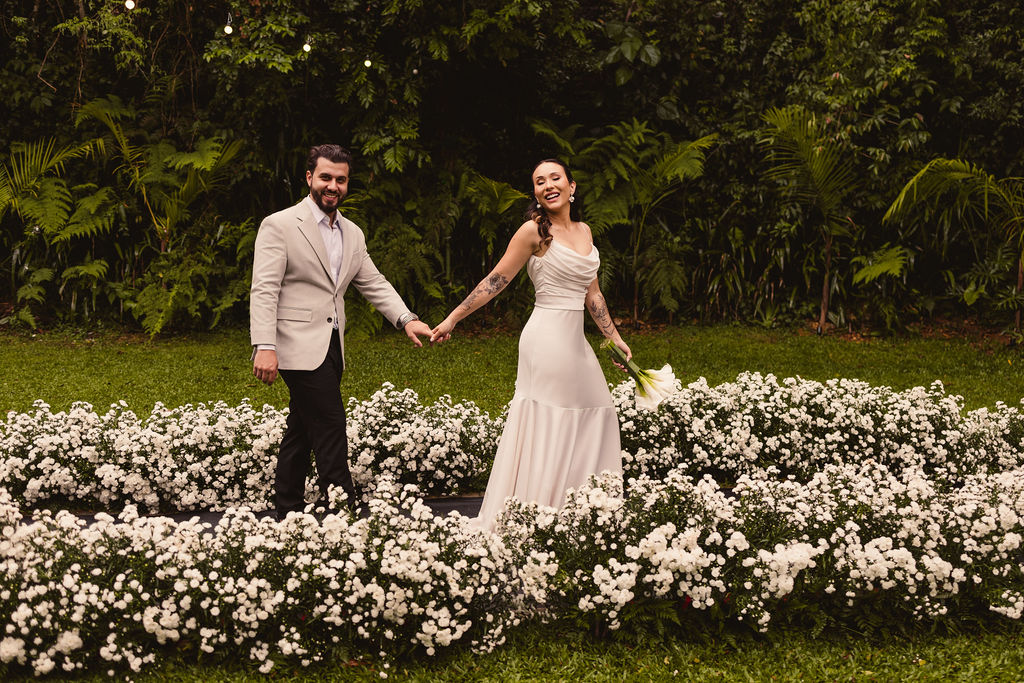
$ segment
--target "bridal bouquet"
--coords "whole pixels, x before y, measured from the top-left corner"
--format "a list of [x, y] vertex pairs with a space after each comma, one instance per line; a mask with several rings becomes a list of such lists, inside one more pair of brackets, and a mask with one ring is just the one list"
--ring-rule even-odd
[[659, 370], [649, 369], [645, 370], [641, 369], [631, 360], [627, 360], [624, 352], [614, 344], [613, 340], [609, 339], [601, 343], [601, 348], [608, 352], [613, 361], [625, 367], [628, 374], [634, 379], [636, 386], [636, 406], [641, 409], [654, 411], [662, 401], [676, 391], [676, 379], [670, 365], [666, 364]]

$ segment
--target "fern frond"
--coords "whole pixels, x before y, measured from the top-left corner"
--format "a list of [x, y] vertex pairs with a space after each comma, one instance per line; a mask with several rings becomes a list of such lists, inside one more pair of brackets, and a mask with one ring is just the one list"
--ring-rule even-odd
[[559, 151], [558, 153], [570, 157], [575, 157], [577, 146], [575, 140], [576, 134], [581, 127], [578, 123], [558, 131], [552, 123], [542, 120], [535, 120], [530, 123], [531, 128], [535, 133], [547, 138], [555, 144]]
[[187, 152], [174, 151], [165, 156], [163, 160], [168, 166], [174, 169], [191, 168], [197, 171], [210, 171], [215, 167], [222, 154], [223, 144], [220, 138], [201, 138], [193, 151]]
[[697, 178], [703, 175], [706, 151], [712, 147], [717, 139], [717, 134], [712, 134], [693, 141], [674, 144], [670, 144], [667, 149], [656, 162], [652, 171], [654, 176], [670, 180], [681, 180]]
[[863, 266], [853, 274], [853, 280], [855, 284], [870, 282], [885, 275], [896, 277], [902, 276], [907, 265], [910, 253], [907, 248], [899, 245], [891, 246], [887, 244], [869, 255], [856, 257], [851, 261], [856, 265]]
[[481, 213], [503, 214], [528, 196], [507, 183], [488, 178], [478, 173], [473, 173], [467, 180], [464, 186], [463, 194], [474, 206]]
[[116, 197], [112, 187], [104, 187], [91, 194], [79, 199], [76, 206], [67, 223], [51, 237], [53, 242], [67, 241], [77, 237], [91, 237], [109, 231], [113, 224], [116, 206]]
[[51, 236], [63, 227], [68, 220], [73, 203], [70, 191], [66, 183], [60, 178], [47, 177], [40, 180], [31, 194], [26, 194], [17, 200], [16, 209], [26, 223], [26, 228], [33, 229], [37, 227], [43, 230], [47, 236]]
[[83, 279], [90, 280], [94, 282], [98, 282], [106, 276], [109, 268], [107, 261], [101, 259], [97, 259], [66, 268], [61, 275], [61, 281], [66, 282], [70, 280]]
[[[126, 132], [120, 124], [121, 119], [132, 119], [135, 115], [134, 110], [123, 103], [121, 99], [115, 95], [93, 99], [81, 106], [76, 114], [75, 123], [76, 128], [86, 120], [93, 119], [105, 125], [110, 132], [117, 146], [124, 163], [130, 165], [136, 162], [142, 153], [141, 148], [131, 145]], [[105, 143], [99, 143], [105, 152]]]

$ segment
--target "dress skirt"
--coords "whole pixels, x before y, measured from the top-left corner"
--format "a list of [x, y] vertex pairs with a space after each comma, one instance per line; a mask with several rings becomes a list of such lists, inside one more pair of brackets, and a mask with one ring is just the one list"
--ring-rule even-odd
[[561, 508], [567, 490], [585, 483], [591, 475], [607, 470], [621, 472], [621, 452], [618, 419], [602, 369], [594, 352], [583, 333], [583, 311], [538, 307], [534, 310], [520, 337], [516, 387], [477, 521], [484, 528], [492, 528], [508, 497]]

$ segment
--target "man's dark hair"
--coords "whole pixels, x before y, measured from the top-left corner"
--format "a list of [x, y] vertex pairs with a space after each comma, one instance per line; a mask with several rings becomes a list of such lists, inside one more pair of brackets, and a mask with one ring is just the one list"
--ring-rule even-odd
[[318, 159], [322, 157], [334, 163], [347, 163], [351, 172], [352, 165], [352, 157], [348, 150], [336, 144], [324, 144], [311, 147], [309, 153], [307, 160], [307, 170], [312, 173], [316, 167]]

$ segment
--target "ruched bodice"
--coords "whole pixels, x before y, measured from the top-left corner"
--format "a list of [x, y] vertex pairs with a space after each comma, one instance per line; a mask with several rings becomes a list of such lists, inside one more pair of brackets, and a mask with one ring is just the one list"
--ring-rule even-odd
[[583, 256], [570, 247], [553, 239], [543, 256], [531, 256], [527, 264], [527, 271], [534, 285], [536, 293], [536, 305], [540, 307], [563, 310], [583, 310], [587, 289], [596, 276], [600, 262], [597, 247], [592, 245], [590, 254]]

